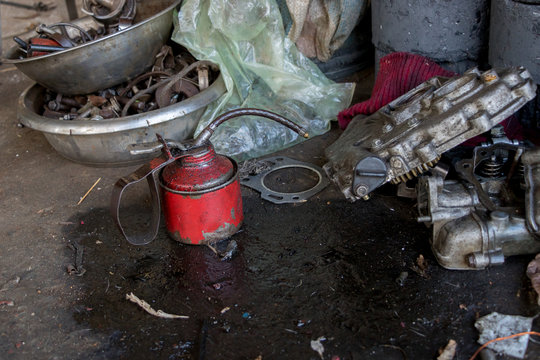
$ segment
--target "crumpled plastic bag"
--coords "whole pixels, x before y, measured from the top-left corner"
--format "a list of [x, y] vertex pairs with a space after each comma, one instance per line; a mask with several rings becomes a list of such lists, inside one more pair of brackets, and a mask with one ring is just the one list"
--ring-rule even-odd
[[[185, 47], [199, 60], [208, 60], [218, 64], [228, 91], [217, 101], [209, 105], [197, 127], [196, 135], [212, 120], [225, 111], [240, 107], [252, 107], [265, 109], [281, 114], [306, 129], [311, 136], [319, 135], [329, 130], [331, 120], [336, 119], [337, 114], [350, 104], [354, 90], [354, 83], [337, 84], [326, 78], [317, 66], [299, 52], [294, 44], [285, 36], [281, 16], [275, 0], [185, 0], [178, 14], [174, 19], [174, 30], [172, 39]], [[231, 156], [239, 161], [264, 155], [295, 144], [302, 141], [302, 137], [285, 127], [268, 119], [255, 117], [241, 117], [222, 124], [210, 139], [218, 152]]]

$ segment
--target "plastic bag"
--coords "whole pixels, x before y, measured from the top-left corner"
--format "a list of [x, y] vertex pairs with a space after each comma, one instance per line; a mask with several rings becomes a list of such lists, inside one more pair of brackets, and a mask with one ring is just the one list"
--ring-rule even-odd
[[[326, 132], [338, 113], [350, 104], [354, 90], [354, 83], [337, 84], [326, 78], [317, 66], [299, 52], [294, 44], [285, 36], [281, 16], [275, 0], [185, 0], [178, 14], [174, 19], [175, 27], [172, 39], [184, 46], [199, 60], [208, 60], [219, 64], [228, 92], [207, 108], [196, 130], [196, 135], [215, 117], [228, 110], [240, 107], [252, 107], [266, 109], [283, 115], [306, 129], [312, 137]], [[303, 138], [287, 128], [270, 120], [254, 117], [241, 117], [222, 124], [210, 139], [218, 152], [243, 160], [264, 155], [300, 142]]]

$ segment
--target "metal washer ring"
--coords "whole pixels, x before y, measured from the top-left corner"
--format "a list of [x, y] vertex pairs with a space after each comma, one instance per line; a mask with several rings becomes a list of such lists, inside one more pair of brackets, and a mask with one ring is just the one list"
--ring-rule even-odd
[[[299, 203], [307, 201], [307, 199], [324, 189], [329, 183], [322, 169], [315, 165], [308, 163], [281, 156], [266, 158], [260, 160], [267, 161], [275, 164], [268, 169], [256, 175], [250, 175], [245, 177], [240, 180], [241, 184], [260, 192], [262, 198], [269, 201], [277, 204], [292, 203]], [[286, 168], [303, 168], [315, 172], [318, 177], [318, 181], [316, 185], [309, 189], [299, 192], [279, 192], [271, 189], [264, 185], [264, 180], [266, 176], [275, 171]]]

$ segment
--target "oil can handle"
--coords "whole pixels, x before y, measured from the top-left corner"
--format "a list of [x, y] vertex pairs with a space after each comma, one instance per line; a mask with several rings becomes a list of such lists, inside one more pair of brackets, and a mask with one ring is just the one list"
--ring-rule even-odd
[[[159, 229], [161, 208], [158, 184], [159, 170], [177, 159], [173, 157], [162, 156], [153, 160], [147, 164], [143, 165], [134, 172], [126, 176], [121, 178], [115, 183], [111, 199], [111, 209], [112, 215], [121, 232], [128, 242], [134, 245], [144, 245], [150, 243], [157, 235]], [[151, 196], [152, 210], [150, 229], [148, 231], [131, 235], [126, 234], [120, 220], [120, 206], [124, 190], [130, 186], [142, 181], [143, 179], [147, 180]]]

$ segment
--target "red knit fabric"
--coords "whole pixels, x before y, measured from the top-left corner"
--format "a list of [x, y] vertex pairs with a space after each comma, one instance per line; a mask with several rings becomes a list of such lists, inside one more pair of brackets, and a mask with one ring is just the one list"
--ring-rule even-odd
[[440, 76], [451, 77], [457, 74], [444, 69], [434, 62], [422, 56], [403, 52], [397, 52], [388, 55], [380, 59], [379, 70], [373, 90], [371, 98], [368, 100], [354, 105], [338, 114], [338, 121], [339, 125], [342, 129], [346, 128], [353, 117], [359, 114], [369, 115], [375, 112], [395, 99], [417, 86], [435, 76]]

